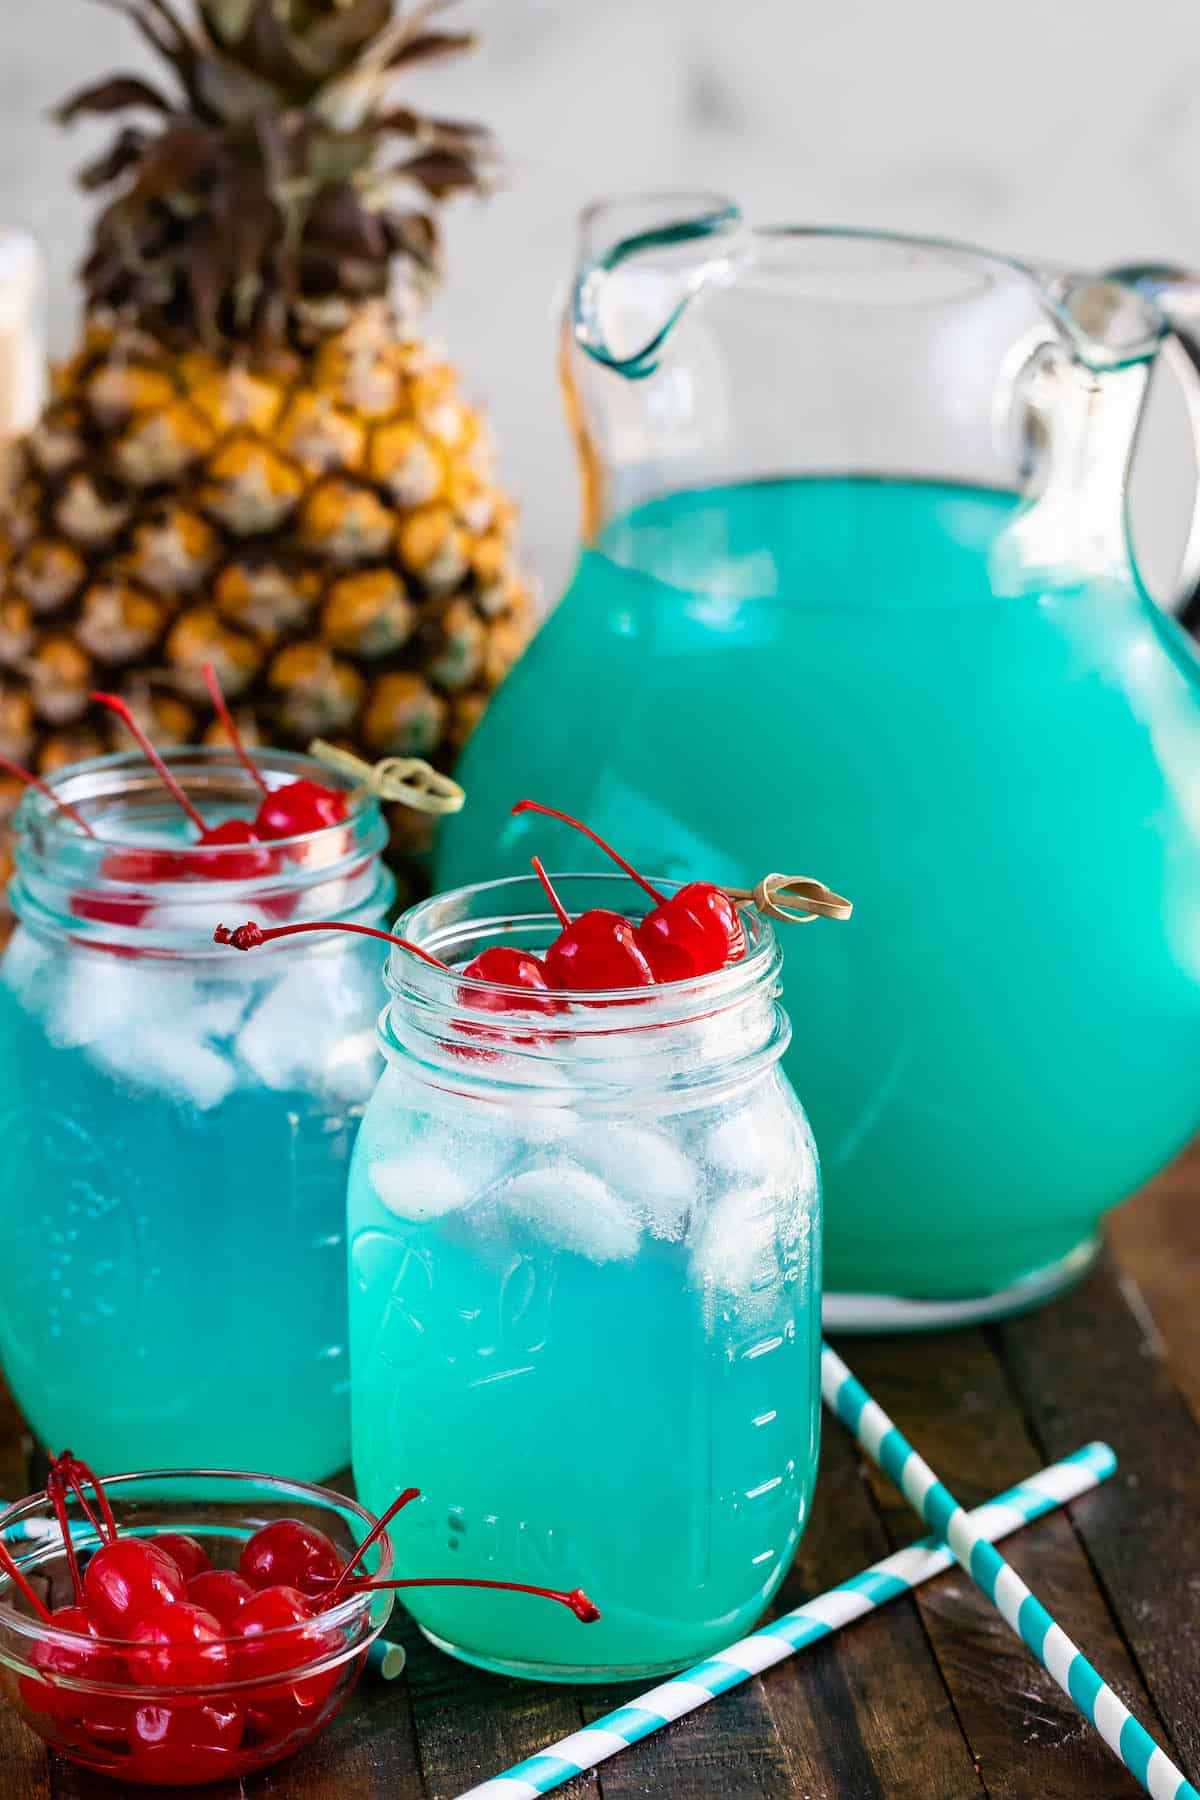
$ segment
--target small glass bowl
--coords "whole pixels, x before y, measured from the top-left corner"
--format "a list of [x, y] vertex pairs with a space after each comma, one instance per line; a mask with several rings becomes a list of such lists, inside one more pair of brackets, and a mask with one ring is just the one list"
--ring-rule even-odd
[[[249, 1642], [259, 1660], [281, 1654], [281, 1666], [261, 1674], [182, 1688], [150, 1687], [129, 1679], [102, 1682], [47, 1672], [46, 1648], [70, 1654], [80, 1637], [48, 1628], [15, 1596], [11, 1579], [0, 1573], [0, 1691], [34, 1732], [65, 1758], [126, 1783], [187, 1786], [243, 1776], [267, 1767], [307, 1745], [324, 1729], [351, 1694], [368, 1652], [392, 1611], [391, 1592], [357, 1592], [308, 1625], [226, 1642], [234, 1673]], [[376, 1519], [352, 1500], [321, 1487], [254, 1473], [177, 1469], [106, 1477], [103, 1484], [122, 1536], [152, 1537], [165, 1530], [188, 1533], [204, 1545], [215, 1568], [236, 1568], [241, 1545], [260, 1527], [278, 1518], [298, 1518], [326, 1533], [345, 1561], [373, 1527]], [[48, 1608], [73, 1603], [67, 1560], [49, 1499], [41, 1492], [0, 1513], [0, 1539]], [[67, 1510], [81, 1563], [100, 1541], [72, 1497]], [[369, 1576], [387, 1578], [393, 1558], [386, 1536], [366, 1552], [361, 1566]], [[128, 1644], [101, 1640], [123, 1666]], [[294, 1668], [286, 1655], [299, 1635]]]

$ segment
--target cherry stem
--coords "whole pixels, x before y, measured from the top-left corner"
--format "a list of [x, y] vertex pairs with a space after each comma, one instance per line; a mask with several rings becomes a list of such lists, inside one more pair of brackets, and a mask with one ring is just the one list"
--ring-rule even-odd
[[59, 811], [89, 837], [96, 838], [96, 833], [76, 809], [55, 792], [46, 782], [6, 756], [0, 755], [0, 767], [40, 793], [51, 801]]
[[511, 809], [513, 816], [525, 812], [533, 812], [556, 819], [571, 826], [591, 840], [623, 870], [638, 885], [658, 903], [663, 903], [666, 897], [640, 874], [603, 839], [590, 828], [570, 815], [528, 799], [517, 802]]
[[243, 950], [255, 948], [264, 943], [302, 933], [337, 931], [373, 938], [404, 949], [433, 967], [448, 972], [448, 966], [408, 940], [372, 927], [340, 921], [309, 921], [264, 929], [251, 920], [244, 925], [233, 930], [219, 924], [214, 933], [214, 942]]
[[67, 1515], [64, 1488], [64, 1479], [54, 1466], [47, 1480], [47, 1491], [59, 1528], [77, 1605], [85, 1606], [85, 1591]]
[[538, 879], [555, 913], [564, 929], [568, 928], [571, 923], [570, 916], [562, 904], [539, 857], [535, 856], [530, 859]]
[[6, 1573], [43, 1623], [49, 1624], [53, 1623], [51, 1613], [21, 1571], [4, 1543], [0, 1541], [0, 1569]]
[[356, 1592], [404, 1589], [415, 1587], [463, 1587], [494, 1590], [525, 1594], [550, 1600], [567, 1607], [582, 1623], [593, 1623], [601, 1617], [599, 1610], [581, 1589], [565, 1592], [541, 1587], [495, 1580], [440, 1577], [390, 1579], [379, 1581], [356, 1581], [353, 1585]]
[[384, 1534], [393, 1518], [405, 1507], [421, 1495], [419, 1489], [410, 1487], [403, 1491], [385, 1512], [360, 1544], [336, 1581], [326, 1601], [327, 1606], [337, 1603], [349, 1581], [352, 1572], [364, 1555]]
[[204, 821], [135, 718], [127, 702], [119, 696], [95, 690], [91, 696], [92, 700], [106, 707], [120, 718], [155, 769], [172, 796], [194, 826], [203, 834], [208, 830]]
[[264, 797], [269, 797], [270, 789], [246, 750], [239, 731], [224, 697], [215, 668], [211, 663], [205, 663], [202, 672], [212, 704], [239, 760]]
[[[56, 1461], [56, 1467], [65, 1477], [76, 1497], [90, 1525], [102, 1541], [115, 1542], [119, 1534], [108, 1497], [101, 1481], [88, 1465], [68, 1451], [64, 1451]], [[98, 1518], [89, 1503], [84, 1490], [84, 1483], [90, 1484], [94, 1491], [101, 1516]]]

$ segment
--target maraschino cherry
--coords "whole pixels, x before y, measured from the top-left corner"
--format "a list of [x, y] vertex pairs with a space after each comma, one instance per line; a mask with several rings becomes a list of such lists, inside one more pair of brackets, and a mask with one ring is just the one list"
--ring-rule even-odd
[[142, 1782], [165, 1785], [200, 1785], [236, 1772], [233, 1757], [242, 1744], [246, 1720], [241, 1706], [221, 1695], [201, 1702], [148, 1701], [132, 1709], [127, 1733], [132, 1759]]
[[275, 853], [261, 847], [262, 841], [251, 822], [243, 819], [229, 819], [214, 827], [207, 825], [132, 713], [128, 703], [118, 695], [97, 691], [91, 698], [119, 716], [196, 832], [196, 845], [200, 850], [246, 847], [245, 854], [211, 859], [173, 851], [138, 850], [114, 853], [106, 862], [105, 873], [132, 884], [198, 876], [233, 881], [250, 881], [268, 876], [276, 870]]
[[260, 839], [267, 841], [296, 837], [345, 822], [348, 810], [348, 798], [344, 792], [329, 788], [308, 778], [301, 778], [274, 789], [269, 788], [245, 747], [239, 731], [222, 693], [215, 668], [210, 664], [204, 667], [204, 677], [212, 703], [234, 751], [263, 796], [252, 826]]
[[[120, 1678], [120, 1659], [110, 1647], [100, 1642], [96, 1625], [86, 1608], [74, 1604], [56, 1608], [45, 1620], [58, 1631], [80, 1637], [80, 1643], [68, 1645], [43, 1639], [35, 1645], [32, 1658], [35, 1667], [46, 1674], [98, 1682], [113, 1682]], [[62, 1690], [57, 1690], [60, 1700], [63, 1696]]]
[[665, 896], [592, 830], [573, 816], [533, 801], [523, 799], [512, 808], [513, 814], [533, 812], [560, 820], [588, 837], [657, 903], [636, 929], [636, 944], [651, 968], [654, 979], [660, 982], [694, 978], [740, 961], [746, 952], [746, 935], [734, 901], [719, 887], [707, 882], [689, 882], [671, 896]]
[[[471, 961], [463, 971], [463, 975], [496, 985], [534, 990], [545, 990], [548, 986], [543, 963], [535, 954], [513, 947], [496, 945], [488, 947]], [[477, 1000], [473, 989], [471, 999], [481, 1006], [494, 1006], [498, 997], [481, 994]]]
[[253, 1534], [244, 1547], [239, 1562], [239, 1574], [252, 1589], [282, 1586], [294, 1588], [307, 1597], [315, 1598], [343, 1572], [341, 1558], [325, 1534], [298, 1520], [285, 1518], [273, 1521]]
[[[585, 1623], [600, 1615], [583, 1591], [562, 1592], [524, 1584], [456, 1578], [380, 1580], [362, 1573], [358, 1565], [401, 1510], [420, 1496], [417, 1488], [404, 1489], [345, 1562], [326, 1534], [297, 1520], [281, 1519], [260, 1528], [241, 1548], [241, 1572], [208, 1566], [208, 1552], [189, 1534], [165, 1531], [154, 1538], [121, 1538], [103, 1484], [68, 1451], [51, 1464], [46, 1490], [57, 1520], [76, 1598], [51, 1612], [1, 1541], [0, 1564], [33, 1615], [54, 1636], [37, 1639], [29, 1657], [34, 1671], [17, 1684], [26, 1707], [53, 1720], [53, 1743], [86, 1761], [100, 1755], [106, 1772], [142, 1782], [194, 1784], [244, 1772], [243, 1744], [256, 1767], [303, 1742], [326, 1722], [343, 1687], [347, 1630], [362, 1628], [362, 1618], [332, 1616], [352, 1596], [379, 1588], [462, 1586], [524, 1593], [563, 1604]], [[99, 1543], [81, 1574], [66, 1506], [72, 1495]], [[140, 1689], [142, 1695], [90, 1691], [99, 1686]], [[182, 1568], [195, 1569], [185, 1587]]]
[[109, 1646], [98, 1641], [99, 1633], [88, 1611], [79, 1605], [68, 1605], [55, 1609], [45, 1620], [56, 1632], [71, 1634], [71, 1643], [41, 1638], [34, 1645], [30, 1661], [43, 1679], [28, 1676], [20, 1678], [19, 1691], [32, 1710], [52, 1717], [62, 1729], [86, 1728], [87, 1735], [99, 1741], [120, 1736], [127, 1722], [127, 1709], [118, 1701], [105, 1701], [62, 1682], [113, 1684], [122, 1680], [123, 1670], [119, 1655]]
[[243, 1607], [253, 1595], [254, 1590], [244, 1578], [232, 1569], [216, 1569], [208, 1568], [191, 1577], [187, 1584], [187, 1599], [219, 1620], [226, 1635], [236, 1635], [237, 1619]]
[[633, 926], [622, 916], [606, 909], [590, 909], [572, 921], [553, 887], [539, 858], [534, 857], [531, 862], [563, 930], [547, 950], [544, 960], [545, 976], [550, 988], [588, 991], [611, 990], [652, 985], [656, 976], [638, 943]]
[[130, 1670], [138, 1684], [171, 1689], [219, 1684], [229, 1676], [230, 1659], [222, 1626], [217, 1618], [192, 1601], [176, 1594], [143, 1611], [128, 1634], [132, 1645], [127, 1657]]
[[153, 1540], [157, 1548], [167, 1553], [178, 1566], [186, 1581], [190, 1583], [194, 1577], [211, 1570], [212, 1566], [210, 1556], [196, 1539], [188, 1534], [167, 1531], [158, 1533]]
[[84, 1578], [86, 1607], [104, 1636], [129, 1640], [140, 1621], [165, 1602], [182, 1602], [187, 1587], [178, 1565], [149, 1538], [119, 1538], [98, 1547], [89, 1560]]
[[[507, 1013], [515, 1007], [522, 1011], [553, 1012], [560, 1004], [548, 996], [549, 984], [543, 962], [532, 953], [509, 946], [495, 945], [487, 948], [467, 964], [464, 975], [473, 978], [473, 985], [463, 985], [457, 992], [460, 1004], [473, 1011]], [[459, 1021], [459, 1030], [469, 1036], [491, 1036], [490, 1027], [477, 1022]], [[533, 1042], [532, 1038], [504, 1031], [505, 1038], [519, 1044]], [[525, 989], [529, 996], [517, 1002], [506, 989]], [[487, 1055], [486, 1051], [458, 1046], [460, 1054]]]
[[296, 1671], [312, 1660], [319, 1645], [318, 1636], [309, 1629], [321, 1605], [288, 1585], [272, 1585], [253, 1594], [238, 1615], [240, 1679], [267, 1679]]

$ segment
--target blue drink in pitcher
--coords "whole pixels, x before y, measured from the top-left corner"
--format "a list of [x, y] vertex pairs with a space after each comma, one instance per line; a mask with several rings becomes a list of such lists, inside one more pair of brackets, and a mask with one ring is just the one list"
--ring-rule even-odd
[[997, 1316], [1036, 1302], [1076, 1278], [1096, 1251], [1101, 1215], [1152, 1175], [1200, 1125], [1200, 661], [1182, 629], [1146, 595], [1131, 554], [1125, 507], [1127, 469], [1147, 384], [1169, 326], [1154, 299], [1118, 280], [1041, 272], [953, 243], [804, 228], [755, 229], [719, 200], [653, 197], [589, 214], [561, 364], [584, 477], [584, 544], [572, 586], [469, 742], [460, 770], [471, 804], [439, 837], [437, 880], [446, 887], [523, 868], [533, 847], [562, 864], [567, 836], [509, 816], [512, 796], [551, 789], [629, 855], [670, 873], [744, 883], [765, 866], [834, 868], [857, 904], [851, 932], [788, 934], [785, 998], [800, 1023], [786, 1061], [821, 1146], [825, 1191], [825, 1314], [831, 1326], [923, 1328]]
[[68, 1445], [103, 1472], [163, 1466], [259, 1467], [300, 1479], [329, 1475], [349, 1457], [344, 1192], [355, 1129], [380, 1068], [374, 1037], [378, 955], [358, 939], [338, 938], [303, 956], [304, 938], [250, 960], [231, 957], [212, 942], [214, 925], [228, 915], [301, 920], [335, 911], [362, 922], [382, 922], [394, 891], [378, 857], [387, 835], [378, 804], [304, 757], [260, 752], [261, 775], [276, 796], [297, 779], [318, 779], [336, 799], [336, 822], [265, 846], [250, 843], [241, 824], [260, 798], [232, 751], [179, 750], [170, 768], [210, 828], [207, 847], [141, 757], [120, 755], [59, 771], [52, 787], [74, 818], [45, 794], [29, 793], [18, 814], [13, 907], [18, 924], [0, 967], [0, 1238], [0, 1361], [17, 1402], [40, 1440], [55, 1450]]
[[[570, 839], [563, 828], [507, 818], [506, 796], [554, 784], [635, 859], [660, 838], [673, 873], [715, 868], [734, 881], [772, 854], [792, 864], [836, 868], [858, 904], [850, 933], [787, 933], [787, 976], [819, 1030], [789, 1051], [790, 1068], [819, 1126], [828, 1189], [847, 1200], [839, 1228], [827, 1227], [826, 1274], [830, 1286], [953, 1297], [1070, 1259], [1107, 1196], [1131, 1190], [1192, 1133], [1200, 1112], [1192, 1070], [1200, 1023], [1200, 849], [1195, 798], [1200, 742], [1196, 657], [1176, 625], [1131, 586], [1102, 581], [1001, 600], [993, 594], [988, 568], [1016, 524], [1017, 502], [1003, 493], [931, 484], [831, 479], [749, 484], [667, 496], [638, 509], [584, 556], [574, 587], [503, 692], [464, 773], [471, 813], [445, 828], [440, 867], [452, 879], [485, 861], [519, 869], [535, 840], [562, 862]], [[693, 721], [754, 719], [754, 779], [721, 732], [692, 729]], [[588, 713], [608, 720], [602, 780], [585, 755]], [[711, 596], [740, 580], [745, 590], [712, 644]], [[531, 735], [517, 725], [551, 683], [557, 699]], [[838, 558], [850, 532], [863, 543], [849, 591]], [[1053, 862], [1052, 886], [1023, 875]]]

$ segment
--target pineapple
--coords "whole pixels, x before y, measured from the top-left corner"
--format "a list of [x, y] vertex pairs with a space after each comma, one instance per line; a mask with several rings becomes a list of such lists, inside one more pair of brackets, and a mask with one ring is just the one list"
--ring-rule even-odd
[[[471, 40], [430, 23], [438, 1], [409, 13], [394, 0], [114, 0], [171, 67], [171, 89], [117, 76], [72, 97], [60, 119], [132, 110], [140, 116], [81, 177], [87, 190], [111, 189], [82, 272], [86, 304], [82, 344], [55, 375], [50, 405], [20, 450], [0, 561], [0, 752], [45, 771], [119, 742], [120, 725], [88, 699], [93, 687], [118, 688], [160, 742], [220, 742], [201, 671], [211, 661], [251, 741], [302, 747], [317, 735], [375, 757], [416, 754], [448, 768], [528, 638], [534, 610], [514, 553], [514, 507], [496, 486], [487, 432], [444, 356], [419, 336], [420, 307], [438, 268], [438, 232], [428, 204], [482, 186], [491, 144], [480, 128], [426, 118], [394, 102], [393, 80], [410, 66], [466, 47]], [[398, 819], [392, 845], [401, 859], [424, 847], [425, 819]]]

